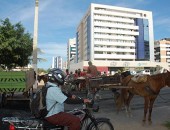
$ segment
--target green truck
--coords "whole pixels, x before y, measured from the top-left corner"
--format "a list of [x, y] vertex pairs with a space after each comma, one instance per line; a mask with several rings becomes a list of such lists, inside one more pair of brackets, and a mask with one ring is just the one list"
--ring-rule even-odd
[[[19, 100], [23, 100], [29, 97], [31, 92], [33, 92], [33, 86], [35, 82], [35, 76], [34, 71], [32, 68], [31, 70], [23, 71], [0, 71], [0, 107], [4, 106], [7, 102], [9, 100]], [[19, 98], [17, 99], [17, 97], [19, 94]]]

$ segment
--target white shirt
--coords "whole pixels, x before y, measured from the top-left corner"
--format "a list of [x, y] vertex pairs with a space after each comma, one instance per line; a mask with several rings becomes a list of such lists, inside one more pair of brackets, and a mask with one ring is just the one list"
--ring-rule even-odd
[[67, 98], [67, 96], [65, 96], [62, 92], [60, 87], [59, 87], [55, 84], [48, 82], [47, 81], [47, 85], [49, 85], [54, 86], [49, 88], [48, 87], [46, 98], [47, 111], [48, 110], [55, 104], [55, 105], [49, 112], [46, 117], [47, 117], [51, 116], [60, 112], [63, 112], [64, 110], [64, 102]]

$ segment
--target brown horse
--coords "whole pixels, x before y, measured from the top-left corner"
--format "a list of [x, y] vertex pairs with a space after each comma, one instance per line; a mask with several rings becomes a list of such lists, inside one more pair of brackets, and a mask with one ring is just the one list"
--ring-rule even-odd
[[45, 85], [48, 81], [48, 74], [43, 74], [45, 75], [38, 75], [38, 79], [37, 77], [38, 81], [39, 83], [42, 79], [43, 80]]
[[130, 75], [126, 77], [122, 80], [122, 85], [129, 86], [126, 88], [121, 89], [121, 93], [120, 98], [122, 102], [121, 103], [122, 106], [124, 103], [127, 112], [130, 114], [130, 110], [129, 108], [130, 102], [134, 95], [138, 95], [143, 97], [144, 99], [144, 113], [143, 122], [144, 124], [146, 120], [146, 116], [149, 109], [148, 121], [151, 125], [152, 122], [151, 117], [153, 105], [155, 100], [159, 94], [159, 93], [161, 89], [162, 88], [166, 86], [170, 87], [170, 73], [168, 70], [166, 73], [162, 73], [154, 75], [147, 75], [147, 81], [138, 83], [132, 80], [132, 77], [134, 77]]

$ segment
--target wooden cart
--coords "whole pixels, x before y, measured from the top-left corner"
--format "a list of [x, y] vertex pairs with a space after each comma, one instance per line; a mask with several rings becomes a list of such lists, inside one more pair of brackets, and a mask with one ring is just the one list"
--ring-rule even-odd
[[88, 97], [95, 99], [96, 99], [100, 98], [96, 96], [99, 96], [99, 90], [101, 91], [105, 89], [108, 89], [112, 91], [115, 99], [116, 99], [119, 94], [119, 92], [118, 91], [123, 88], [127, 88], [127, 86], [123, 86], [121, 82], [122, 76], [123, 75], [115, 74], [115, 75], [99, 77], [89, 79]]

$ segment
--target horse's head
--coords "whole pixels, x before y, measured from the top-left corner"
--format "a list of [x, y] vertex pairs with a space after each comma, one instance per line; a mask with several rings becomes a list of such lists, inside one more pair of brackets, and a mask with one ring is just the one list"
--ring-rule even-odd
[[126, 71], [121, 73], [121, 77], [124, 78], [130, 75], [131, 75], [130, 71]]
[[165, 74], [166, 78], [165, 77], [165, 82], [168, 87], [170, 87], [170, 72], [168, 70]]
[[39, 76], [38, 74], [37, 79], [39, 83], [42, 79], [42, 76], [40, 75]]
[[38, 79], [37, 79], [39, 83], [42, 79], [44, 82], [44, 83], [48, 82], [48, 75], [46, 74], [42, 75], [38, 75]]
[[129, 82], [133, 76], [134, 75], [129, 75], [121, 79], [121, 81], [122, 85], [123, 85], [127, 86]]

